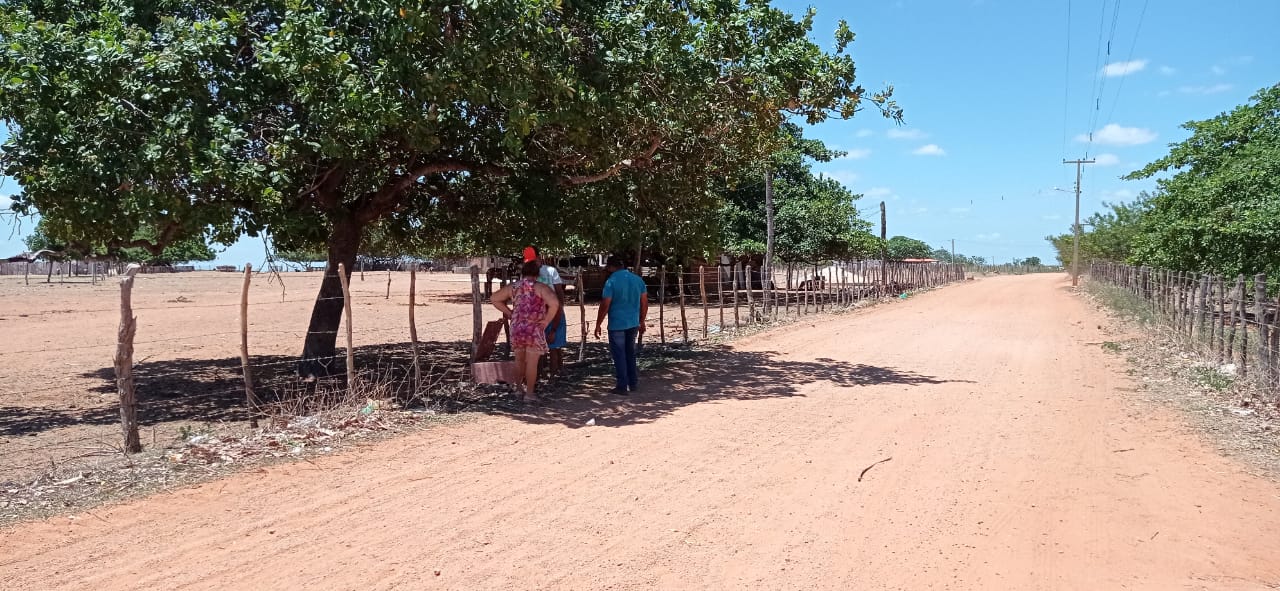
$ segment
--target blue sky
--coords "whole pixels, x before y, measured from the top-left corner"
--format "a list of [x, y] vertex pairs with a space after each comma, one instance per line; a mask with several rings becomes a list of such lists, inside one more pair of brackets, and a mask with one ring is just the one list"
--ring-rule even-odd
[[[1075, 169], [1060, 162], [1089, 155], [1099, 163], [1084, 167], [1082, 217], [1100, 208], [1103, 201], [1125, 200], [1155, 183], [1121, 181], [1119, 177], [1166, 153], [1168, 144], [1187, 137], [1179, 125], [1189, 120], [1208, 118], [1243, 103], [1257, 90], [1280, 81], [1280, 38], [1272, 30], [1280, 20], [1280, 3], [1273, 0], [1238, 1], [1219, 5], [1178, 0], [961, 0], [856, 2], [835, 0], [808, 2], [781, 0], [775, 4], [794, 13], [816, 7], [815, 38], [828, 45], [838, 19], [847, 19], [858, 37], [850, 48], [858, 65], [858, 82], [872, 91], [890, 83], [906, 113], [906, 125], [898, 127], [869, 110], [848, 121], [829, 120], [808, 133], [850, 153], [846, 158], [817, 167], [865, 196], [859, 205], [869, 219], [876, 217], [879, 200], [887, 201], [890, 235], [905, 234], [941, 248], [955, 238], [956, 251], [1003, 261], [1032, 255], [1054, 260], [1044, 235], [1069, 231], [1073, 209], [1071, 190]], [[261, 262], [262, 243], [247, 239], [221, 253], [219, 263]], [[6, 227], [0, 233], [0, 255], [22, 251], [21, 238]], [[18, 188], [10, 178], [0, 184], [0, 209]]]

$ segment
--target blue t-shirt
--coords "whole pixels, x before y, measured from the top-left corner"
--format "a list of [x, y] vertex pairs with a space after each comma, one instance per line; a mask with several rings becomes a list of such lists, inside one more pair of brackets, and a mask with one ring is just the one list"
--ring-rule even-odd
[[603, 287], [602, 298], [612, 299], [608, 313], [608, 330], [613, 331], [625, 330], [638, 327], [639, 321], [641, 296], [645, 294], [647, 290], [646, 285], [641, 278], [628, 270], [622, 269], [611, 274]]

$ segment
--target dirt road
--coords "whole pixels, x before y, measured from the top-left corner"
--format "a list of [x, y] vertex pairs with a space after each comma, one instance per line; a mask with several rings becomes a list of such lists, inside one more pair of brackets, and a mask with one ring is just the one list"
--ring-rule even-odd
[[934, 292], [874, 311], [814, 320], [740, 341], [712, 359], [653, 371], [643, 393], [625, 401], [586, 394], [522, 416], [495, 416], [397, 439], [358, 452], [267, 469], [69, 519], [64, 517], [0, 532], [0, 588], [5, 589], [925, 589], [1257, 589], [1280, 583], [1280, 487], [1217, 455], [1170, 412], [1133, 401], [1120, 361], [1101, 350], [1100, 316], [1066, 291], [1059, 275], [988, 279]]

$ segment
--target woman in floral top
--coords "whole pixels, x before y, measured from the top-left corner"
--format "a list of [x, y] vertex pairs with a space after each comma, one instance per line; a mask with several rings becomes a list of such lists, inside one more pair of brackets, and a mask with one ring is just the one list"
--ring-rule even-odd
[[521, 376], [524, 387], [524, 402], [542, 401], [534, 394], [540, 357], [548, 351], [545, 333], [547, 327], [557, 316], [559, 302], [554, 292], [546, 285], [538, 282], [540, 266], [537, 261], [525, 262], [521, 269], [522, 280], [503, 287], [491, 297], [491, 303], [511, 322], [511, 341], [517, 369]]

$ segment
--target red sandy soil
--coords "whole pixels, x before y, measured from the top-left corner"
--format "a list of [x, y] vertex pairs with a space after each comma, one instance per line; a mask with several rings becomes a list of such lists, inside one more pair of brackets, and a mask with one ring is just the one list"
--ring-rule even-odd
[[1135, 402], [1120, 360], [1101, 351], [1101, 315], [1065, 289], [1061, 276], [1033, 275], [988, 279], [930, 292], [873, 312], [821, 317], [743, 339], [708, 358], [651, 370], [639, 394], [625, 399], [584, 391], [543, 408], [442, 427], [309, 462], [276, 466], [83, 514], [20, 525], [0, 533], [0, 588], [9, 589], [870, 589], [1260, 589], [1280, 583], [1280, 486], [1217, 454], [1172, 411]]

